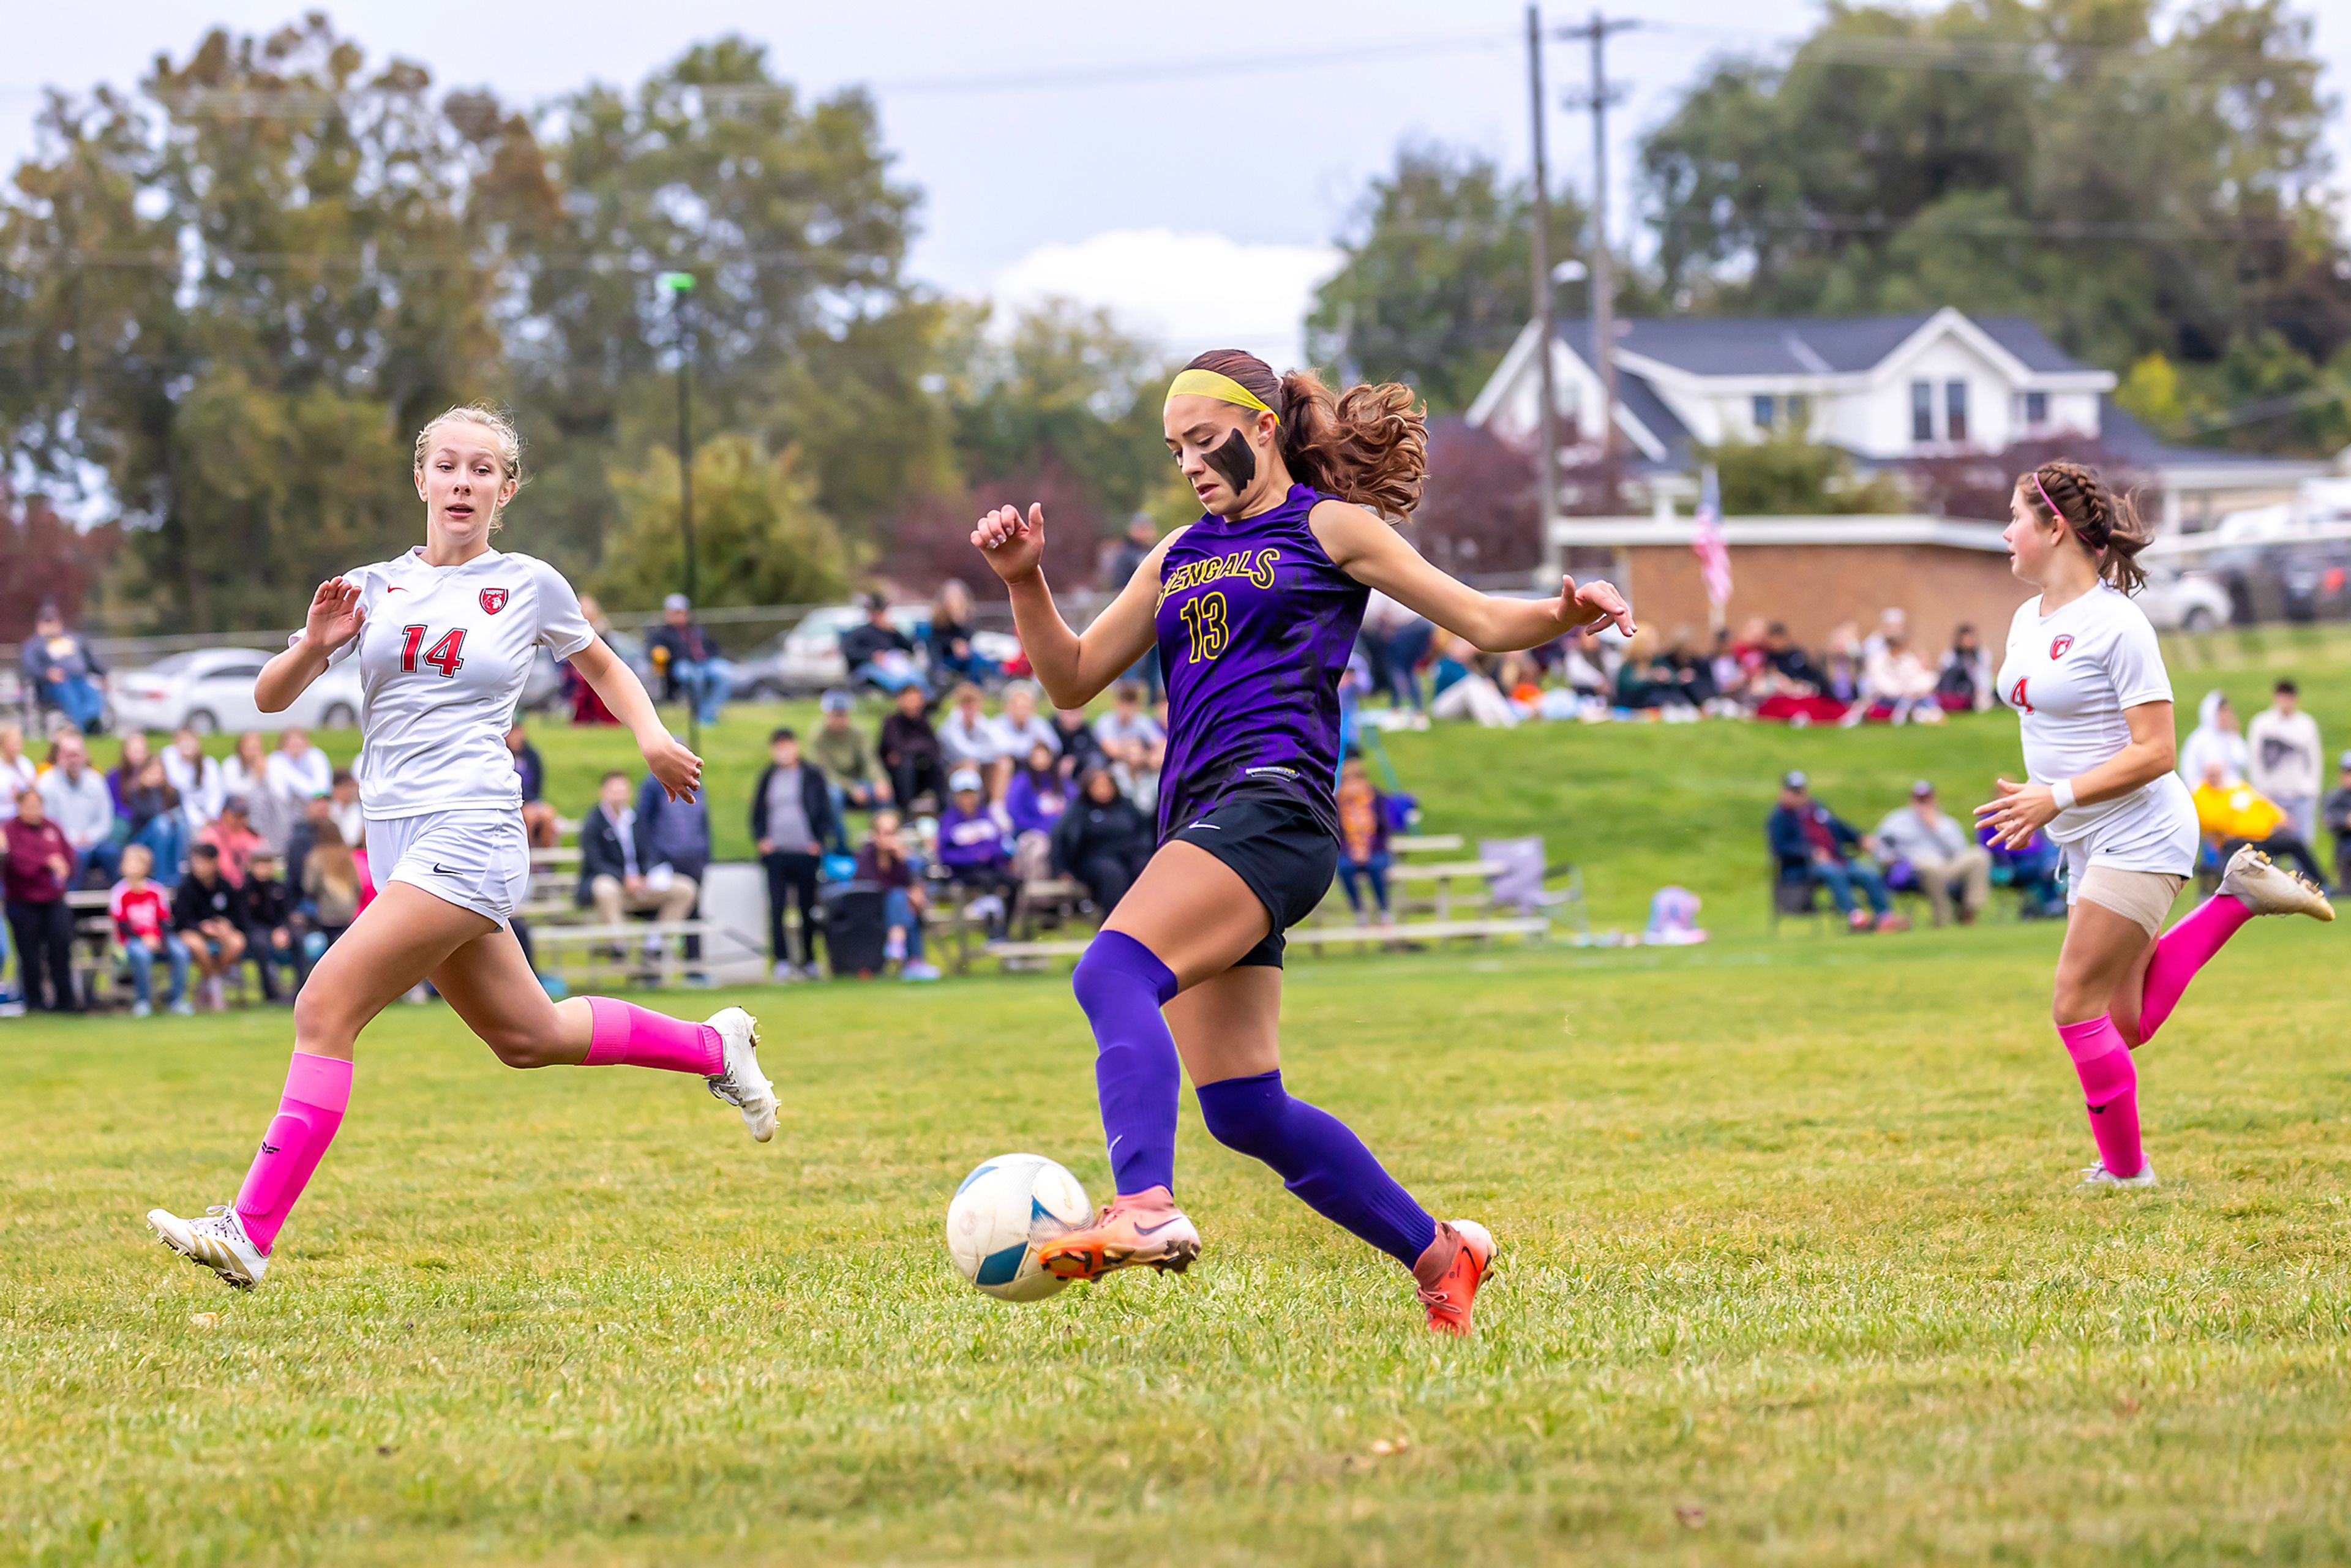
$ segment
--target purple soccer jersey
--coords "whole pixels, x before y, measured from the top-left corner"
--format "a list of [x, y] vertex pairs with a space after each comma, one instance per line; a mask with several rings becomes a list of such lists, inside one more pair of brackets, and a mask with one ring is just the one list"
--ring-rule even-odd
[[1294, 485], [1270, 511], [1238, 520], [1207, 515], [1187, 528], [1165, 555], [1155, 624], [1170, 711], [1158, 811], [1160, 839], [1230, 797], [1268, 793], [1297, 800], [1336, 837], [1335, 782], [1341, 736], [1339, 685], [1360, 628], [1369, 591], [1332, 562], [1307, 524], [1311, 509], [1328, 496]]

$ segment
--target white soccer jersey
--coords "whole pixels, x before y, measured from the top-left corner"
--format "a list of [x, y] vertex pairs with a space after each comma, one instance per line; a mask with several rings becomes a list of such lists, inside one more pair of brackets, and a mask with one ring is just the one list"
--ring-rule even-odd
[[[2020, 714], [2025, 766], [2031, 781], [2049, 786], [2113, 760], [2131, 741], [2126, 709], [2173, 698], [2155, 632], [2142, 611], [2126, 595], [2103, 582], [2044, 618], [2038, 597], [2021, 606], [2012, 621], [1998, 680], [2001, 698]], [[2184, 874], [2193, 867], [2197, 825], [2191, 799], [2177, 777], [2168, 771], [2131, 794], [2062, 811], [2048, 827], [2049, 835], [2061, 845], [2084, 847], [2086, 857], [2124, 869]]]
[[337, 664], [357, 649], [360, 664], [362, 751], [358, 773], [364, 815], [371, 820], [400, 819], [454, 808], [519, 808], [519, 782], [505, 743], [538, 646], [567, 660], [594, 639], [573, 590], [556, 570], [531, 557], [491, 549], [460, 565], [438, 569], [424, 562], [421, 546], [406, 555], [344, 575], [360, 585], [366, 617], [359, 635], [329, 656]]

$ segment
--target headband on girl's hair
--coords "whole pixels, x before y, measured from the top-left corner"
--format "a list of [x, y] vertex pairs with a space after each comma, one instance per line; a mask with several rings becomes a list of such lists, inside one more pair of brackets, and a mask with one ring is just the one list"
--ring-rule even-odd
[[1202, 395], [1238, 406], [1270, 413], [1276, 412], [1236, 380], [1216, 371], [1195, 368], [1183, 371], [1173, 381], [1166, 395], [1168, 402], [1180, 395]]
[[2071, 522], [2050, 497], [2042, 482], [2037, 469], [2031, 476], [2037, 490], [2044, 503], [2053, 514], [2053, 520], [2059, 522], [2061, 526], [2072, 528]]

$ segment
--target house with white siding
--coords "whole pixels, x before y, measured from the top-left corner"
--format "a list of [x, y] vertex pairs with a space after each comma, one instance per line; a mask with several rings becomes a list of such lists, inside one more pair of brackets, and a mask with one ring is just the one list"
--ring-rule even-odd
[[[1619, 452], [1628, 477], [1656, 496], [1686, 499], [1692, 492], [1693, 449], [1792, 432], [1846, 450], [1863, 468], [1914, 459], [1998, 451], [2015, 443], [2078, 437], [2129, 465], [2158, 496], [2148, 508], [2167, 531], [2208, 528], [2222, 512], [2286, 498], [2302, 480], [2325, 472], [2324, 464], [2165, 444], [2112, 402], [2116, 375], [2074, 359], [2024, 317], [1972, 317], [1948, 307], [1931, 312], [1862, 318], [1631, 318], [1616, 322]], [[1601, 386], [1588, 319], [1561, 320], [1550, 349], [1563, 464], [1589, 463], [1596, 455]], [[1537, 328], [1523, 329], [1470, 409], [1468, 420], [1514, 440], [1531, 440], [1540, 407]]]

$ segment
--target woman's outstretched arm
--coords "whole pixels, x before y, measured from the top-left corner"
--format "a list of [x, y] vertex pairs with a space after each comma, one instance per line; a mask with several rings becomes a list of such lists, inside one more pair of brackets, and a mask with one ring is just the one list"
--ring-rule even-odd
[[978, 520], [970, 539], [1007, 586], [1022, 649], [1040, 685], [1058, 707], [1082, 708], [1153, 646], [1161, 561], [1181, 528], [1162, 539], [1142, 563], [1114, 601], [1082, 633], [1072, 631], [1059, 612], [1042, 571], [1044, 518], [1041, 505], [1032, 504], [1025, 518], [1015, 507], [999, 507]]
[[1635, 629], [1629, 605], [1611, 584], [1596, 580], [1579, 586], [1572, 577], [1563, 577], [1561, 594], [1546, 600], [1528, 600], [1482, 594], [1426, 560], [1397, 530], [1364, 507], [1330, 499], [1314, 506], [1308, 522], [1330, 559], [1349, 575], [1490, 653], [1537, 647], [1577, 628], [1612, 622], [1628, 634]]
[[666, 731], [649, 695], [633, 670], [597, 636], [568, 661], [620, 723], [632, 733], [651, 772], [672, 800], [694, 800], [701, 784], [702, 760]]

